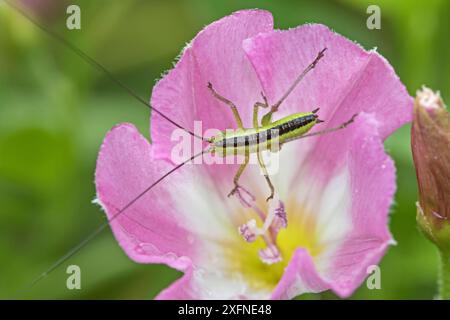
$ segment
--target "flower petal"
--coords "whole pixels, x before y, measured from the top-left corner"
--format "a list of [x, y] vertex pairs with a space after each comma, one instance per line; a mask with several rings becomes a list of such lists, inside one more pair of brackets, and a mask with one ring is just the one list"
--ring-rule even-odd
[[355, 126], [354, 138], [349, 154], [349, 167], [351, 186], [351, 195], [352, 199], [351, 214], [353, 228], [333, 257], [329, 276], [333, 282], [333, 290], [339, 295], [343, 297], [349, 296], [361, 283], [367, 275], [367, 267], [378, 264], [389, 244], [395, 243], [388, 229], [388, 219], [389, 209], [392, 203], [396, 188], [395, 179], [395, 167], [393, 161], [384, 151], [382, 137], [376, 134], [379, 124], [375, 117], [365, 114], [360, 114], [366, 125]]
[[[165, 263], [175, 268], [182, 270], [190, 265], [190, 260], [195, 256], [194, 235], [183, 226], [184, 217], [175, 210], [167, 200], [169, 196], [168, 191], [179, 173], [175, 173], [164, 181], [164, 188], [157, 187], [146, 194], [123, 213], [115, 218], [111, 223], [112, 229], [119, 243], [130, 258], [140, 263]], [[170, 170], [172, 166], [163, 161], [154, 161], [151, 156], [151, 146], [132, 124], [122, 124], [113, 128], [107, 135], [101, 148], [97, 162], [95, 178], [98, 201], [102, 206], [111, 221], [116, 213], [144, 190], [164, 172]]]
[[[338, 126], [355, 114], [361, 112], [373, 113], [379, 124], [379, 134], [383, 140], [397, 128], [411, 119], [412, 113], [412, 99], [388, 62], [373, 50], [368, 52], [356, 44], [333, 32], [323, 25], [312, 24], [299, 27], [285, 31], [277, 31], [260, 34], [244, 41], [244, 48], [257, 73], [270, 102], [276, 102], [304, 69], [314, 60], [320, 50], [327, 48], [326, 54], [291, 94], [280, 108], [279, 117], [296, 112], [305, 112], [320, 107], [319, 116], [326, 123], [318, 125], [316, 130]], [[329, 180], [336, 170], [344, 164], [346, 151], [349, 147], [352, 139], [347, 130], [326, 135], [301, 142], [303, 156], [298, 161], [300, 167], [305, 163], [316, 163], [318, 171], [324, 180]], [[301, 176], [295, 175], [296, 182]]]
[[[261, 88], [255, 73], [242, 48], [242, 40], [262, 32], [272, 30], [273, 23], [271, 13], [261, 10], [246, 10], [234, 13], [211, 24], [198, 34], [184, 50], [177, 64], [153, 89], [151, 104], [173, 120], [189, 129], [193, 130], [194, 120], [201, 120], [204, 130], [211, 128], [219, 129], [236, 128], [230, 107], [214, 98], [207, 87], [208, 82], [212, 83], [216, 91], [231, 101], [237, 106], [246, 125], [251, 126], [251, 114], [253, 104], [260, 99]], [[151, 122], [151, 130], [155, 156], [168, 158], [173, 144], [170, 139], [172, 132], [177, 128], [153, 112]]]
[[198, 297], [194, 292], [192, 285], [193, 267], [189, 267], [185, 272], [184, 275], [173, 283], [167, 288], [163, 290], [159, 293], [155, 299], [160, 300], [194, 300], [198, 298]]
[[388, 62], [374, 50], [368, 52], [353, 42], [331, 31], [325, 26], [317, 24], [310, 24], [284, 31], [277, 31], [260, 34], [244, 41], [244, 49], [256, 70], [270, 101], [274, 102], [281, 97], [299, 75], [314, 59], [320, 50], [327, 48], [325, 55], [313, 70], [306, 76], [297, 89], [293, 91], [280, 110], [285, 113], [309, 111], [317, 107], [323, 108], [320, 113], [324, 120], [340, 123], [353, 114], [362, 111], [373, 113], [380, 122], [380, 135], [384, 138], [398, 128], [399, 124], [410, 121], [412, 114], [412, 99]]
[[285, 300], [294, 298], [298, 295], [305, 293], [315, 293], [323, 291], [329, 288], [330, 284], [325, 281], [318, 273], [312, 258], [305, 249], [300, 248], [295, 251], [287, 268], [286, 268], [282, 278], [272, 293], [271, 299], [281, 299]]
[[267, 299], [269, 296], [269, 292], [263, 291], [249, 290], [244, 279], [231, 275], [224, 276], [219, 272], [215, 272], [212, 270], [189, 268], [182, 277], [161, 292], [156, 298], [162, 300], [234, 300], [239, 299], [243, 300], [248, 299]]
[[[210, 192], [213, 182], [202, 165], [188, 165], [170, 175], [159, 185], [147, 193], [118, 216], [114, 218], [118, 211], [125, 206], [150, 185], [174, 166], [163, 160], [155, 160], [152, 155], [152, 147], [133, 125], [122, 124], [115, 127], [107, 134], [99, 154], [96, 171], [96, 184], [98, 201], [106, 212], [116, 239], [129, 257], [137, 262], [144, 263], [163, 263], [185, 272], [184, 276], [161, 293], [159, 298], [208, 299], [220, 298], [225, 299], [248, 297], [261, 298], [262, 293], [250, 291], [244, 278], [232, 274], [227, 266], [226, 252], [240, 248], [242, 241], [232, 220], [234, 215], [242, 211], [239, 203], [226, 204], [216, 192]], [[216, 286], [220, 286], [221, 290], [216, 292]]]
[[381, 138], [378, 134], [378, 124], [374, 115], [363, 113], [359, 116], [360, 120], [348, 129], [354, 138], [347, 153], [348, 162], [340, 175], [336, 176], [323, 187], [311, 180], [306, 167], [303, 180], [293, 192], [297, 194], [299, 203], [303, 203], [306, 212], [313, 213], [320, 243], [319, 247], [325, 248], [314, 258], [297, 250], [276, 289], [271, 295], [275, 298], [290, 298], [305, 292], [315, 292], [331, 289], [340, 296], [347, 297], [364, 281], [369, 266], [377, 264], [387, 248], [393, 241], [388, 229], [388, 215], [395, 191], [395, 170], [393, 162], [384, 151]]

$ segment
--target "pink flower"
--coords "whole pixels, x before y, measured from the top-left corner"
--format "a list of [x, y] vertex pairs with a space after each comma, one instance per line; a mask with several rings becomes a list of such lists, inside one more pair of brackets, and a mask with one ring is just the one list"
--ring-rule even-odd
[[[189, 165], [179, 170], [147, 194], [111, 223], [112, 229], [119, 243], [130, 258], [139, 263], [163, 263], [184, 272], [184, 276], [159, 294], [159, 299], [248, 298], [288, 299], [306, 292], [318, 292], [330, 289], [342, 297], [349, 296], [364, 280], [368, 266], [377, 264], [393, 240], [388, 229], [388, 213], [395, 190], [395, 170], [393, 162], [384, 151], [382, 141], [412, 117], [412, 100], [387, 61], [374, 51], [367, 51], [322, 25], [306, 25], [285, 31], [274, 30], [271, 13], [259, 10], [248, 10], [235, 13], [209, 25], [185, 48], [177, 64], [154, 88], [151, 103], [177, 122], [192, 130], [194, 120], [201, 120], [204, 128], [236, 128], [230, 109], [212, 97], [206, 85], [210, 80], [218, 91], [237, 105], [245, 125], [250, 128], [253, 103], [262, 99], [259, 92], [264, 91], [271, 103], [275, 102], [322, 48], [327, 48], [325, 56], [292, 93], [276, 114], [276, 118], [320, 107], [321, 129], [338, 125], [357, 113], [356, 121], [346, 129], [327, 135], [309, 138], [284, 145], [280, 153], [280, 171], [272, 179], [279, 198], [266, 203], [268, 189], [256, 166], [250, 166], [243, 176], [242, 183], [255, 197], [244, 207], [236, 197], [227, 198], [237, 165]], [[152, 145], [130, 124], [119, 124], [108, 133], [101, 148], [97, 164], [96, 181], [98, 199], [109, 218], [165, 172], [174, 167], [169, 158], [174, 144], [170, 139], [174, 127], [156, 114], [151, 118]], [[265, 226], [263, 219], [272, 219]]]

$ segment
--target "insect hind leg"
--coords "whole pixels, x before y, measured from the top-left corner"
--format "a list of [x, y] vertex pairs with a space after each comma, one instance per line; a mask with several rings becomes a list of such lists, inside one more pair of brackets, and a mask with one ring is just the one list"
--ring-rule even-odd
[[321, 58], [322, 59], [327, 48], [323, 48], [317, 55], [313, 62], [310, 63], [302, 72], [296, 79], [283, 95], [276, 103], [272, 105], [270, 110], [263, 118], [266, 123], [270, 122], [271, 117], [273, 113], [277, 111], [280, 106], [296, 87], [301, 81], [311, 70], [315, 68], [315, 67]]

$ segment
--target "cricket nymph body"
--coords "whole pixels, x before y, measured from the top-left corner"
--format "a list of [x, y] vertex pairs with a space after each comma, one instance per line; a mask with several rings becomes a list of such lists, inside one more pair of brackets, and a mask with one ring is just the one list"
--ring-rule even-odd
[[224, 131], [212, 138], [210, 153], [216, 154], [223, 157], [231, 155], [244, 155], [267, 150], [274, 152], [278, 152], [282, 144], [305, 134], [316, 124], [322, 122], [315, 113], [319, 110], [305, 113], [296, 113], [288, 116], [264, 126], [260, 126], [256, 128], [241, 128], [231, 132]]
[[[286, 99], [308, 72], [312, 70], [323, 56], [326, 48], [323, 48], [314, 60], [295, 80], [278, 101], [271, 106], [263, 92], [260, 93], [264, 102], [256, 102], [253, 107], [253, 124], [252, 128], [245, 128], [236, 105], [225, 97], [219, 94], [213, 87], [212, 83], [209, 82], [207, 86], [216, 99], [229, 106], [233, 114], [238, 129], [234, 131], [224, 131], [205, 141], [209, 142], [209, 146], [203, 151], [223, 157], [234, 155], [245, 155], [245, 161], [240, 166], [233, 180], [234, 186], [229, 196], [237, 192], [240, 187], [238, 182], [249, 161], [250, 154], [255, 153], [258, 159], [259, 165], [263, 173], [271, 192], [267, 200], [273, 199], [274, 193], [274, 188], [272, 184], [260, 151], [269, 150], [276, 153], [284, 143], [295, 140], [311, 136], [328, 133], [345, 128], [348, 125], [353, 122], [356, 115], [353, 115], [351, 119], [337, 127], [322, 130], [311, 133], [307, 133], [314, 125], [323, 121], [319, 119], [317, 113], [319, 109], [304, 113], [295, 113], [272, 122], [272, 115], [278, 111], [279, 107]], [[262, 108], [268, 110], [259, 123], [258, 111]]]

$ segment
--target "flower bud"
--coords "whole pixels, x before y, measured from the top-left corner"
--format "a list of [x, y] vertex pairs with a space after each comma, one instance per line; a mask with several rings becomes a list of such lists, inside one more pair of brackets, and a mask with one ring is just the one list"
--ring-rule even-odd
[[412, 150], [419, 187], [419, 201], [417, 205], [417, 222], [426, 236], [438, 246], [441, 250], [450, 251], [450, 117], [440, 96], [439, 92], [434, 92], [428, 88], [424, 87], [417, 94], [415, 101], [411, 137]]

